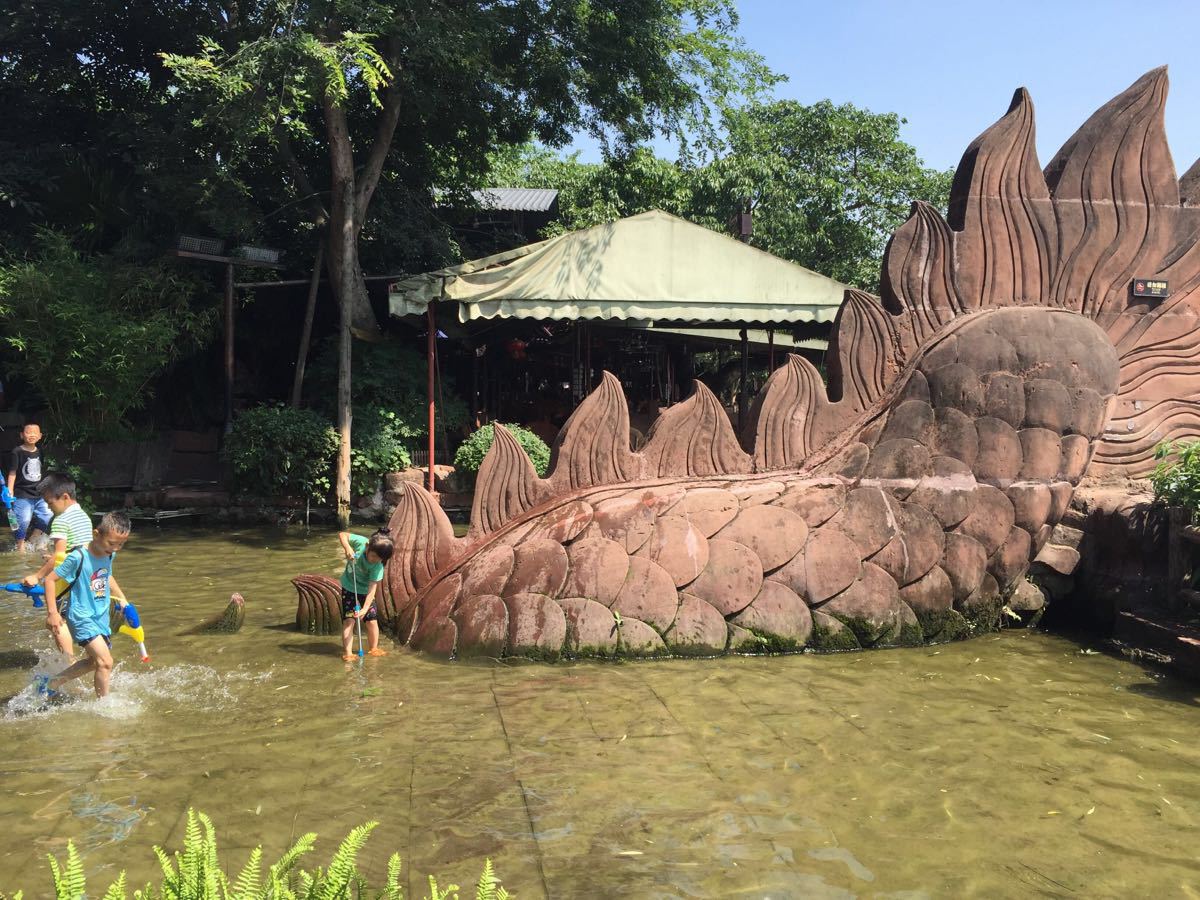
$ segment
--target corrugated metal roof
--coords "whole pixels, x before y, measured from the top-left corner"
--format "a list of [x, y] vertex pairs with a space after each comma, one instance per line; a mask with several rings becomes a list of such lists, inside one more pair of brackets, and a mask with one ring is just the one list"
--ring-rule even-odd
[[531, 211], [544, 212], [550, 210], [558, 195], [558, 191], [551, 189], [523, 188], [509, 188], [493, 187], [471, 192], [474, 199], [483, 209], [509, 211]]

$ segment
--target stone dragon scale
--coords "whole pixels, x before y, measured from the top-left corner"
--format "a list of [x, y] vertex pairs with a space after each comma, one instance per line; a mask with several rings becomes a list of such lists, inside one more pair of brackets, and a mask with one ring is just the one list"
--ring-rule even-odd
[[[1017, 90], [1007, 114], [970, 144], [955, 174], [948, 218], [921, 202], [891, 239], [883, 261], [881, 298], [848, 290], [832, 332], [827, 389], [814, 366], [794, 355], [769, 377], [739, 440], [718, 401], [704, 385], [660, 416], [640, 453], [630, 450], [628, 410], [618, 381], [609, 373], [568, 420], [555, 443], [549, 475], [542, 480], [509, 432], [500, 428], [478, 475], [470, 532], [458, 540], [435, 498], [409, 483], [390, 522], [397, 549], [387, 568], [385, 613], [400, 641], [438, 656], [633, 656], [880, 647], [944, 641], [998, 625], [1002, 608], [1049, 537], [1084, 473], [1143, 473], [1160, 439], [1200, 434], [1200, 253], [1199, 164], [1177, 182], [1163, 127], [1167, 71], [1151, 71], [1093, 115], [1042, 171], [1035, 152], [1033, 105], [1025, 89]], [[304, 629], [338, 597], [333, 579], [298, 577]], [[1169, 280], [1170, 298], [1158, 301], [1132, 297], [1132, 278]]]

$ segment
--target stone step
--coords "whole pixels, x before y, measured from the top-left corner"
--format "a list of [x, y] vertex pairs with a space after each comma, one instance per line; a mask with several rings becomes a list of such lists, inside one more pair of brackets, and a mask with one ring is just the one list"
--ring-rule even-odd
[[1200, 629], [1178, 622], [1129, 611], [1123, 611], [1117, 614], [1114, 632], [1115, 639], [1135, 648], [1155, 650], [1169, 657], [1171, 666], [1180, 674], [1193, 679], [1200, 679]]

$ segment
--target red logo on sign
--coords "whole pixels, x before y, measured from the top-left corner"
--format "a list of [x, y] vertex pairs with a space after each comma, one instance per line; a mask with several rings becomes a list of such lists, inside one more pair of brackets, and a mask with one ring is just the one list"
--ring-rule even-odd
[[1142, 282], [1136, 282], [1135, 287], [1135, 291], [1141, 292], [1145, 290], [1145, 284]]

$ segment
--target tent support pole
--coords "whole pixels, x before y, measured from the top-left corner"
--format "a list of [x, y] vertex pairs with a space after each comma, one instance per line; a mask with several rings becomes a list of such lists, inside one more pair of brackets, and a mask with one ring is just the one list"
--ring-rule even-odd
[[774, 372], [775, 366], [774, 333], [774, 329], [768, 329], [768, 373]]
[[748, 335], [747, 330], [744, 326], [740, 331], [741, 355], [741, 372], [738, 403], [738, 427], [739, 433], [743, 429], [747, 412], [748, 394], [747, 384], [748, 376]]
[[435, 493], [435, 474], [434, 470], [435, 452], [435, 383], [436, 323], [433, 303], [431, 301], [427, 308], [428, 326], [427, 349], [427, 366], [428, 370], [427, 385], [428, 420], [428, 489], [430, 493]]
[[235, 372], [234, 339], [235, 332], [234, 271], [233, 265], [231, 261], [225, 265], [224, 295], [224, 432], [227, 436], [232, 432], [233, 422], [233, 396]]

